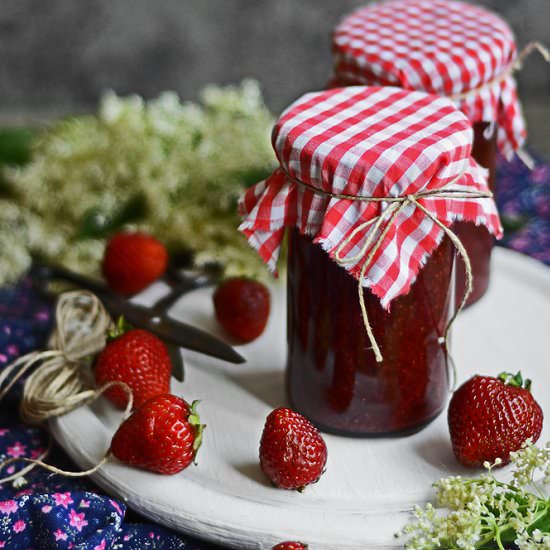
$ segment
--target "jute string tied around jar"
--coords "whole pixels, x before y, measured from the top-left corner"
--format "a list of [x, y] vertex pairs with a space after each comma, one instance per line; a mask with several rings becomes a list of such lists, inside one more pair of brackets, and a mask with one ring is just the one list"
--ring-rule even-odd
[[[27, 422], [36, 423], [68, 413], [78, 407], [92, 402], [110, 388], [116, 386], [120, 387], [128, 394], [128, 402], [124, 414], [125, 419], [133, 408], [133, 398], [131, 390], [125, 383], [117, 381], [108, 382], [99, 388], [95, 388], [90, 369], [91, 358], [104, 348], [108, 332], [113, 325], [111, 318], [97, 297], [89, 291], [78, 290], [61, 294], [57, 302], [55, 318], [55, 329], [49, 341], [49, 349], [26, 354], [4, 369], [0, 375], [0, 400], [4, 398], [9, 391], [23, 375], [31, 371], [24, 383], [20, 409], [22, 419]], [[69, 472], [45, 463], [41, 460], [48, 454], [49, 447], [38, 460], [21, 457], [9, 459], [0, 464], [0, 470], [11, 463], [19, 461], [28, 462], [30, 466], [9, 477], [0, 479], [0, 484], [21, 476], [37, 464], [52, 472], [74, 477], [87, 475], [96, 471], [108, 458], [109, 451], [99, 463], [89, 470], [80, 472]]]
[[[285, 171], [286, 177], [291, 181], [314, 193], [331, 198], [350, 200], [354, 201], [388, 203], [388, 207], [382, 210], [380, 215], [358, 225], [341, 243], [336, 250], [335, 259], [339, 265], [358, 262], [367, 255], [362, 263], [358, 280], [358, 298], [364, 325], [377, 362], [383, 362], [383, 356], [375, 337], [368, 316], [363, 291], [363, 282], [367, 271], [374, 257], [379, 250], [394, 221], [407, 206], [412, 205], [418, 208], [434, 223], [444, 231], [463, 260], [466, 273], [466, 286], [463, 298], [447, 323], [441, 343], [447, 348], [448, 334], [455, 320], [464, 307], [473, 289], [473, 274], [470, 260], [464, 247], [457, 235], [419, 202], [423, 198], [440, 199], [454, 199], [467, 198], [471, 199], [492, 198], [493, 192], [462, 189], [448, 189], [464, 176], [461, 174], [441, 188], [395, 197], [375, 197], [360, 195], [351, 195], [328, 192], [317, 188], [293, 177]], [[344, 258], [342, 255], [344, 250], [353, 240], [358, 233], [369, 228], [371, 228], [358, 253]]]

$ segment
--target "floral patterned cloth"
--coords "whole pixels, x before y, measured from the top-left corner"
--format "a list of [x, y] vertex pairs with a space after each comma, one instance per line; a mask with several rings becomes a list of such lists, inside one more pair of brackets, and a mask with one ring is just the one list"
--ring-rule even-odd
[[[116, 550], [145, 549], [222, 550], [218, 547], [197, 541], [170, 531], [157, 525], [143, 523], [141, 518], [126, 509], [123, 503], [104, 495], [89, 479], [67, 478], [35, 468], [18, 480], [0, 485], [0, 548], [21, 549], [47, 549]], [[501, 160], [498, 167], [498, 183], [499, 207], [507, 230], [504, 241], [506, 246], [534, 257], [550, 266], [550, 164], [541, 163], [539, 158], [539, 166], [531, 173], [518, 159], [510, 163]], [[52, 323], [52, 307], [33, 293], [28, 278], [15, 287], [0, 290], [0, 369], [20, 355], [43, 345]], [[0, 404], [0, 460], [20, 456], [38, 457], [48, 445], [49, 439], [45, 430], [20, 423], [16, 410], [21, 388], [17, 386]], [[76, 469], [63, 451], [54, 445], [48, 461], [62, 468]], [[3, 475], [13, 473], [22, 466], [9, 466]]]
[[[126, 509], [123, 503], [103, 494], [90, 480], [83, 478], [69, 478], [53, 474], [40, 468], [34, 468], [16, 481], [7, 482], [0, 486], [0, 548], [19, 550], [73, 549], [86, 550], [136, 550], [151, 549], [180, 550], [216, 550], [220, 547], [183, 537], [157, 525], [142, 523], [139, 517]], [[51, 328], [52, 320], [52, 307], [33, 292], [29, 280], [25, 279], [17, 287], [0, 289], [0, 369], [20, 355], [42, 346]], [[25, 456], [38, 458], [49, 445], [49, 436], [44, 429], [24, 424], [18, 420], [17, 406], [20, 395], [20, 384], [0, 404], [0, 461], [13, 457]], [[62, 450], [54, 445], [47, 461], [63, 469], [78, 470]], [[10, 465], [0, 477], [12, 474], [25, 466]]]
[[540, 158], [535, 157], [537, 164], [534, 170], [530, 172], [521, 161], [517, 159], [510, 163], [500, 161], [497, 170], [498, 204], [501, 217], [506, 229], [503, 245], [536, 258], [550, 266], [550, 163], [544, 161]]

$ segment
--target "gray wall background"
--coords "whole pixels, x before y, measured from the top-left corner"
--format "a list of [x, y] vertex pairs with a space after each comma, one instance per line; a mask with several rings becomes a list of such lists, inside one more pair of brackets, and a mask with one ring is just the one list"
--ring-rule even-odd
[[[255, 77], [261, 82], [269, 106], [277, 112], [304, 91], [322, 88], [331, 70], [330, 32], [341, 17], [366, 2], [362, 0], [131, 0], [2, 0], [0, 14], [0, 115], [61, 113], [93, 110], [102, 91], [109, 88], [123, 94], [135, 92], [150, 98], [167, 89], [175, 90], [184, 98], [194, 98], [201, 87], [209, 82], [234, 83], [247, 76]], [[520, 47], [533, 39], [550, 42], [550, 0], [481, 0], [478, 2], [502, 14], [514, 29]], [[528, 60], [519, 80], [522, 94], [527, 106], [550, 103], [550, 68], [536, 54]]]

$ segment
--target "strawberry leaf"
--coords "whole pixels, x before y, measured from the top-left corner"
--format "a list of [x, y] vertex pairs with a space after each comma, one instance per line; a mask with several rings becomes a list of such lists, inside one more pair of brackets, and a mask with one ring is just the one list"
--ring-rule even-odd
[[191, 410], [188, 419], [189, 424], [195, 428], [195, 438], [193, 444], [193, 449], [195, 453], [194, 462], [196, 465], [196, 456], [199, 449], [202, 443], [204, 427], [205, 429], [206, 425], [201, 424], [199, 415], [197, 409], [200, 400], [194, 400], [191, 405]]
[[107, 341], [109, 342], [114, 340], [133, 329], [133, 327], [123, 316], [119, 316], [117, 320], [116, 326], [111, 330], [109, 332], [107, 337]]
[[530, 392], [531, 390], [532, 381], [529, 379], [524, 380], [520, 370], [514, 375], [510, 374], [512, 373], [503, 372], [498, 375], [498, 378], [504, 382], [504, 384], [509, 385], [514, 387], [523, 388]]
[[531, 385], [531, 381], [527, 379], [524, 383], [524, 381], [520, 370], [514, 375], [510, 373], [503, 372], [498, 375], [498, 378], [504, 382], [504, 384], [520, 388], [524, 387], [529, 390]]

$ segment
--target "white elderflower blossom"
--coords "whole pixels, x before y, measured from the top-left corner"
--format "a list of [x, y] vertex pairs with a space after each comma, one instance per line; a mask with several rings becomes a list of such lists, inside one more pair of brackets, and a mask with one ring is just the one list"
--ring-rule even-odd
[[162, 240], [175, 252], [184, 249], [193, 252], [197, 263], [220, 262], [229, 274], [266, 274], [261, 261], [237, 231], [239, 220], [236, 206], [238, 198], [246, 187], [266, 177], [273, 170], [274, 157], [270, 143], [272, 116], [264, 105], [258, 83], [246, 79], [241, 85], [225, 87], [209, 86], [202, 92], [200, 103], [181, 102], [175, 93], [167, 92], [148, 102], [138, 96], [120, 97], [113, 92], [105, 93], [96, 116], [81, 116], [59, 121], [36, 137], [33, 144], [31, 162], [21, 168], [4, 170], [8, 197], [0, 207], [0, 244], [10, 242], [0, 250], [0, 284], [15, 280], [27, 269], [34, 255], [92, 275], [97, 275], [106, 237], [116, 229], [131, 228], [148, 231]]
[[501, 461], [485, 465], [487, 472], [477, 477], [453, 476], [435, 481], [437, 509], [430, 502], [424, 507], [414, 507], [413, 518], [396, 536], [406, 537], [405, 548], [418, 550], [447, 549], [466, 549], [471, 550], [493, 548], [503, 550], [514, 544], [521, 550], [550, 550], [550, 499], [544, 489], [549, 482], [550, 452], [549, 442], [542, 448], [537, 448], [528, 440], [520, 450], [510, 455], [513, 464], [512, 481], [507, 483], [498, 480], [493, 473], [493, 467], [500, 465]]

